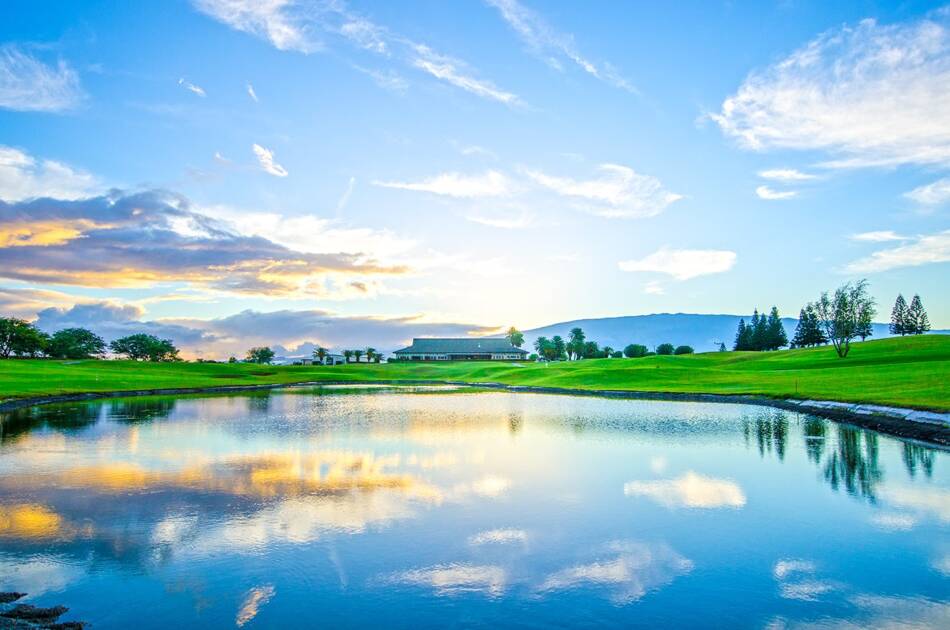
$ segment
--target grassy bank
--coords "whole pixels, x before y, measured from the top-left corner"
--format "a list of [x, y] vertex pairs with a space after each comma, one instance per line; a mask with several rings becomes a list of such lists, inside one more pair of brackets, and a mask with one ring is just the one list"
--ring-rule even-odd
[[545, 365], [480, 362], [441, 364], [365, 364], [330, 367], [179, 363], [153, 364], [117, 361], [0, 360], [0, 400], [5, 399], [72, 393], [171, 388], [288, 383], [327, 380], [420, 380], [489, 381], [515, 385], [663, 392], [731, 394], [752, 394], [780, 398], [805, 398], [870, 403], [950, 411], [950, 336], [930, 335], [879, 340], [855, 344], [847, 359], [838, 359], [831, 347], [763, 353], [711, 353], [681, 356], [656, 356], [639, 359], [605, 359]]

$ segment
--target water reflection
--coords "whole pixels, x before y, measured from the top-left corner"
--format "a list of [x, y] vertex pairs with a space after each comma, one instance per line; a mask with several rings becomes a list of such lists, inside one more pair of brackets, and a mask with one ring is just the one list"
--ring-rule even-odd
[[[874, 598], [855, 603], [855, 594], [890, 591], [909, 601], [942, 602], [950, 555], [942, 543], [950, 526], [950, 484], [942, 451], [801, 414], [737, 405], [644, 402], [520, 394], [346, 389], [346, 395], [297, 388], [249, 395], [114, 400], [24, 410], [3, 416], [0, 450], [0, 588], [34, 592], [38, 602], [64, 603], [98, 627], [126, 627], [139, 623], [136, 608], [148, 607], [153, 624], [200, 623], [213, 626], [292, 627], [317, 616], [326, 625], [381, 625], [397, 616], [409, 625], [507, 625], [522, 618], [538, 625], [627, 625], [654, 621], [692, 627], [724, 614], [742, 626], [807, 623], [813, 605], [825, 616], [875, 621]], [[126, 606], [88, 595], [91, 588], [127, 589], [141, 606]], [[923, 606], [913, 609], [927, 622], [943, 608]]]

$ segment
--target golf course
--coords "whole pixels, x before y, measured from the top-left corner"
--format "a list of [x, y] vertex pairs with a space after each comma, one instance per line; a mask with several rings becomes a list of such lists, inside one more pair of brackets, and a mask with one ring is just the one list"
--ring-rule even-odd
[[719, 352], [677, 356], [654, 356], [632, 359], [596, 359], [549, 363], [478, 362], [352, 364], [336, 366], [277, 366], [242, 363], [142, 362], [110, 360], [69, 361], [20, 359], [0, 361], [0, 401], [71, 394], [233, 386], [247, 386], [329, 381], [380, 382], [443, 381], [577, 389], [695, 394], [752, 395], [784, 399], [811, 399], [896, 406], [935, 411], [950, 411], [950, 335], [917, 335], [855, 343], [848, 357], [840, 360], [830, 346], [770, 352]]

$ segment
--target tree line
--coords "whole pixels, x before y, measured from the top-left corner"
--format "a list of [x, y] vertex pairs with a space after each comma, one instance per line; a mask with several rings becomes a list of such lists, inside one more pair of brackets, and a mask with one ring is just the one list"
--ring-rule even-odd
[[[549, 338], [540, 335], [534, 342], [535, 353], [530, 356], [533, 360], [542, 359], [550, 361], [577, 360], [595, 358], [636, 358], [654, 355], [675, 355], [690, 354], [694, 352], [693, 348], [687, 345], [676, 346], [666, 343], [658, 345], [655, 351], [651, 351], [643, 344], [628, 344], [622, 351], [606, 345], [602, 347], [595, 341], [588, 340], [583, 330], [579, 326], [571, 329], [567, 340], [558, 335]], [[506, 338], [514, 347], [521, 347], [524, 342], [524, 334], [513, 327], [507, 331]]]
[[62, 329], [51, 334], [42, 331], [30, 322], [16, 318], [0, 317], [0, 358], [20, 357], [25, 358], [45, 357], [72, 360], [100, 358], [105, 354], [107, 349], [115, 355], [124, 356], [132, 360], [165, 361], [177, 361], [179, 351], [171, 341], [148, 334], [138, 333], [119, 338], [107, 344], [100, 336], [87, 329], [78, 327]]

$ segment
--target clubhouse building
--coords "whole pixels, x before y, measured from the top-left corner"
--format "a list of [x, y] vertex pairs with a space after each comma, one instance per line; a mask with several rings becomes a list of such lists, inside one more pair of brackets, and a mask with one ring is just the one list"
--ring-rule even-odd
[[424, 361], [482, 360], [523, 360], [527, 358], [528, 352], [520, 348], [513, 346], [504, 338], [414, 338], [410, 346], [394, 352], [396, 357], [403, 360]]

